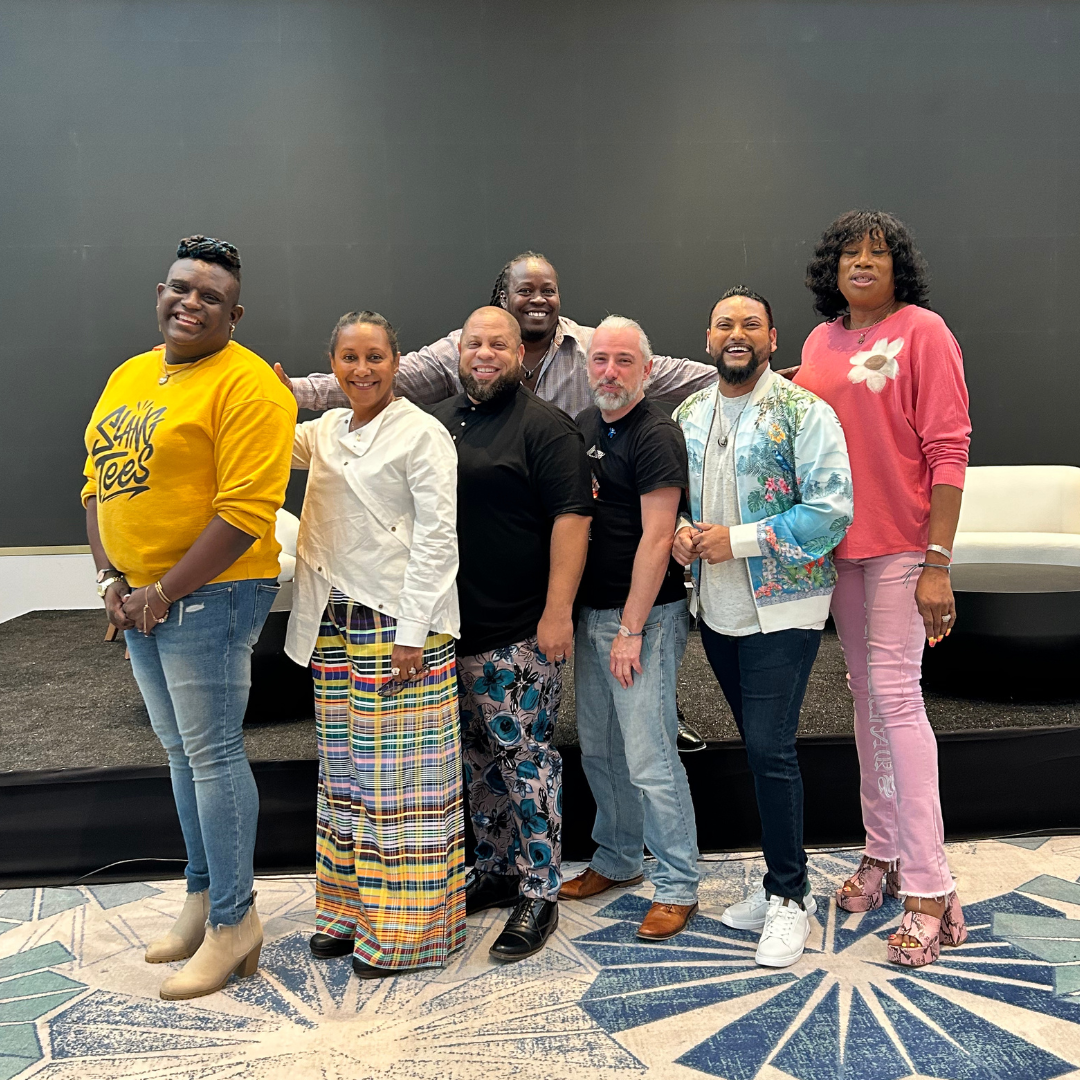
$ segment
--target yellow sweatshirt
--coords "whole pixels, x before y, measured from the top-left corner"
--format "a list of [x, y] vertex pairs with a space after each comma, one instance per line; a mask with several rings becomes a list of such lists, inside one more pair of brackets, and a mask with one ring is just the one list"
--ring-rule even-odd
[[253, 545], [214, 581], [277, 577], [279, 548], [274, 531], [276, 512], [282, 505], [289, 476], [297, 409], [296, 401], [261, 357], [232, 341], [222, 351], [189, 365], [169, 365], [167, 382], [164, 352], [159, 349], [133, 357], [113, 372], [95, 408], [84, 438], [87, 451], [82, 503], [96, 495], [98, 526], [107, 555], [134, 588], [157, 580], [179, 561], [214, 516], [257, 538]]

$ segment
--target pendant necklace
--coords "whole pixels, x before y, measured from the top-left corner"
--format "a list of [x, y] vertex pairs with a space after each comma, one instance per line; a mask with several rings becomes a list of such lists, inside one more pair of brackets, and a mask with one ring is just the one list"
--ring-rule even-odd
[[721, 449], [726, 449], [734, 422], [728, 426], [724, 431], [724, 417], [722, 403], [719, 409], [718, 418], [720, 422], [721, 430], [721, 436], [718, 440], [718, 444]]
[[[895, 312], [895, 299], [886, 312], [867, 327], [863, 329], [861, 334], [857, 340], [857, 344], [861, 346], [864, 342], [867, 335], [872, 328]], [[850, 312], [848, 317], [850, 322]]]
[[523, 360], [521, 365], [524, 375], [523, 381], [530, 381], [539, 369], [543, 366], [544, 358], [542, 357], [540, 361], [531, 369], [527, 367]]

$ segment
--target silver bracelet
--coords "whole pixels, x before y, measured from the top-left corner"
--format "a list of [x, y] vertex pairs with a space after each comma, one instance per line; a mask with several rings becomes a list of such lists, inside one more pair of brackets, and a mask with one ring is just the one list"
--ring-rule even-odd
[[951, 562], [953, 558], [952, 551], [942, 546], [934, 544], [928, 544], [925, 550], [929, 552], [931, 551], [943, 555]]

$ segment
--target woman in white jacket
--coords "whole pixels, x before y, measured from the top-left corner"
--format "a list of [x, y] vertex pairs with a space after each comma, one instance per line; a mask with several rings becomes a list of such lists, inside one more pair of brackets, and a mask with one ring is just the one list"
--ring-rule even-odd
[[456, 450], [444, 426], [392, 390], [400, 356], [394, 330], [383, 316], [367, 311], [342, 316], [331, 337], [331, 367], [351, 405], [297, 426], [292, 467], [310, 470], [298, 537], [294, 603], [285, 650], [296, 663], [311, 664], [314, 677], [319, 768], [316, 880], [316, 932], [309, 943], [315, 957], [352, 955], [353, 968], [360, 977], [373, 978], [444, 964], [449, 954], [464, 945], [463, 822], [454, 639], [458, 633], [456, 507]]

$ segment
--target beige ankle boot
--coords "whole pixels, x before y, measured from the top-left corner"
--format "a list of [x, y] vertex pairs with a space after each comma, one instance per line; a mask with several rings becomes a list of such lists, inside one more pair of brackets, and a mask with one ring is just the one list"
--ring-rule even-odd
[[234, 926], [206, 927], [204, 940], [196, 953], [181, 970], [165, 980], [160, 989], [160, 998], [168, 1000], [179, 1000], [208, 995], [221, 990], [234, 972], [240, 977], [254, 975], [257, 969], [263, 936], [261, 923], [253, 902], [242, 921]]
[[209, 890], [196, 893], [187, 893], [182, 910], [174, 925], [166, 935], [150, 943], [143, 958], [149, 963], [165, 963], [188, 959], [194, 955], [204, 939], [205, 926], [209, 913]]

